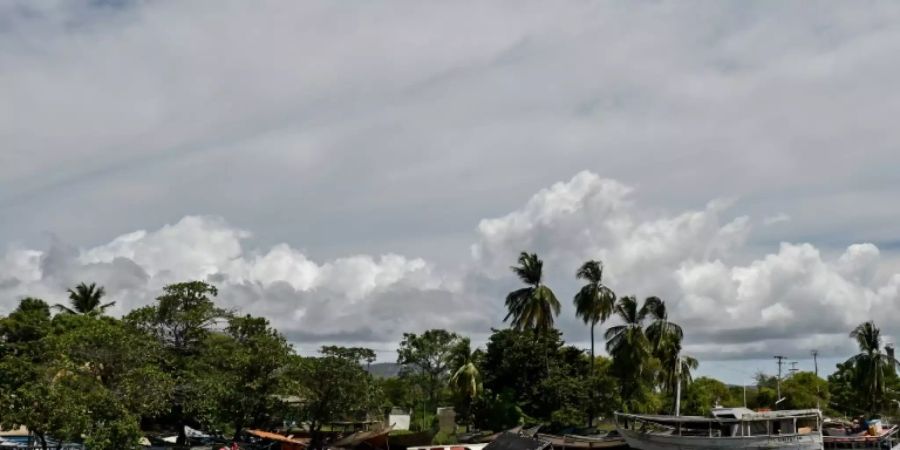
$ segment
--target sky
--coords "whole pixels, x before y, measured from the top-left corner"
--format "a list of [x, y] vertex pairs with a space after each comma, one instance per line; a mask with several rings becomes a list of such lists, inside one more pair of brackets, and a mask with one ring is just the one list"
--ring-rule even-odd
[[603, 260], [607, 284], [620, 295], [660, 296], [686, 331], [686, 353], [701, 359], [700, 372], [740, 385], [761, 370], [774, 374], [776, 353], [811, 371], [810, 350], [818, 349], [825, 374], [855, 351], [847, 332], [865, 320], [875, 320], [890, 343], [900, 334], [900, 205], [900, 128], [896, 123], [900, 105], [900, 4], [895, 2], [665, 1], [614, 2], [542, 1], [377, 2], [4, 0], [0, 6], [0, 314], [8, 313], [26, 295], [63, 303], [66, 288], [85, 280], [105, 285], [116, 316], [153, 301], [167, 283], [197, 279], [217, 284], [224, 307], [267, 317], [305, 354], [324, 344], [364, 345], [378, 350], [380, 361], [391, 361], [401, 333], [448, 327], [483, 344], [492, 327], [503, 327], [505, 294], [520, 286], [509, 269], [521, 251], [537, 252], [545, 261], [545, 279], [564, 305], [557, 323], [568, 343], [588, 348], [588, 328], [574, 316], [575, 271], [585, 259]]

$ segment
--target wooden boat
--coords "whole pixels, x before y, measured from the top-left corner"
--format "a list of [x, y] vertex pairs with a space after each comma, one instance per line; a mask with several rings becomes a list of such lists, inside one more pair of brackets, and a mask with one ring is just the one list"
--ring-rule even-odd
[[763, 412], [757, 412], [744, 408], [715, 408], [712, 417], [616, 414], [617, 431], [623, 436], [629, 447], [644, 450], [677, 450], [681, 449], [704, 450], [823, 450], [822, 414], [818, 409]]
[[624, 448], [627, 446], [623, 437], [616, 432], [612, 432], [603, 436], [556, 435], [538, 433], [535, 437], [540, 440], [551, 444], [554, 450], [567, 449], [575, 449], [579, 450], [590, 449], [611, 449]]
[[277, 442], [280, 443], [280, 450], [304, 450], [311, 441], [308, 439], [297, 438], [292, 435], [285, 436], [285, 435], [261, 430], [249, 429], [244, 431], [249, 435], [267, 441]]
[[356, 432], [334, 442], [329, 446], [333, 447], [349, 449], [360, 447], [368, 449], [388, 449], [389, 433], [393, 430], [393, 426], [389, 426], [378, 430], [362, 431]]
[[900, 426], [894, 425], [886, 425], [875, 430], [870, 430], [858, 432], [853, 432], [843, 427], [837, 428], [825, 427], [823, 438], [824, 449], [828, 450], [833, 449], [879, 449], [883, 450], [900, 449]]
[[479, 443], [473, 444], [459, 444], [437, 445], [431, 445], [411, 447], [406, 450], [483, 450], [489, 443]]

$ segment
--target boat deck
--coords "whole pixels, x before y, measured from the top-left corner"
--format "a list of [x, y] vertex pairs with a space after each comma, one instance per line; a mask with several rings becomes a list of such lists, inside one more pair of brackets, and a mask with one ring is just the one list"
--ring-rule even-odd
[[823, 437], [824, 449], [878, 449], [891, 450], [895, 449], [900, 450], [900, 427], [894, 425], [882, 429], [881, 433], [877, 435], [871, 435], [866, 431], [855, 433], [843, 434], [830, 434], [827, 430]]

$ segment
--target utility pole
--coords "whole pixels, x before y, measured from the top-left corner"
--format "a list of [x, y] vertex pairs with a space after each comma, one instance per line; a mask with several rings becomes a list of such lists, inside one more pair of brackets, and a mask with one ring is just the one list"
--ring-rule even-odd
[[777, 403], [781, 398], [780, 384], [782, 373], [782, 367], [786, 358], [785, 356], [779, 355], [775, 355], [774, 357], [777, 361], [778, 368], [778, 372], [776, 380], [777, 393], [776, 404], [776, 410], [777, 408]]
[[814, 368], [816, 379], [816, 408], [820, 410], [820, 389], [818, 381], [818, 370], [817, 357], [819, 353], [816, 349], [811, 350], [811, 354], [814, 360]]

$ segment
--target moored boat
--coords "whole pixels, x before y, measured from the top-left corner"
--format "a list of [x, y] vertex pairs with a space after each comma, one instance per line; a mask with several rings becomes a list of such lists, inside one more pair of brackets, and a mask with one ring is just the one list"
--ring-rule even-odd
[[612, 432], [601, 436], [558, 435], [539, 433], [534, 436], [539, 440], [547, 442], [552, 445], [554, 450], [572, 449], [575, 450], [600, 449], [609, 449], [626, 448], [626, 443], [623, 437], [616, 432]]
[[758, 412], [743, 408], [715, 408], [711, 417], [693, 416], [640, 415], [616, 413], [617, 429], [630, 447], [642, 450], [674, 450], [681, 449], [704, 450], [734, 449], [759, 450], [819, 450], [823, 449], [822, 416], [818, 409]]
[[900, 449], [900, 428], [896, 425], [881, 425], [879, 422], [878, 425], [865, 430], [855, 430], [845, 427], [825, 427], [823, 431], [823, 439], [824, 449], [828, 450], [833, 449], [878, 449], [883, 450]]

